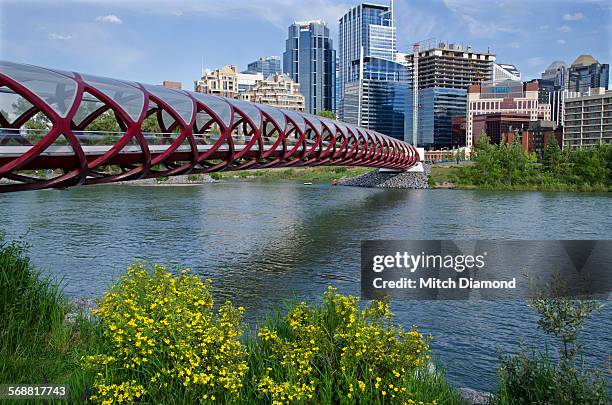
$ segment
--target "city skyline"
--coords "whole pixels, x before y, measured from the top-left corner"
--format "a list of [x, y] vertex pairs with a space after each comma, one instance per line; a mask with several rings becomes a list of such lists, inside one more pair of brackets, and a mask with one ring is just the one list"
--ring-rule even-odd
[[[358, 2], [316, 0], [306, 6], [297, 1], [263, 0], [225, 4], [209, 1], [182, 0], [175, 2], [129, 2], [90, 0], [48, 3], [37, 1], [23, 1], [1, 0], [0, 5], [0, 55], [2, 59], [154, 83], [170, 80], [180, 81], [186, 89], [199, 76], [203, 58], [205, 67], [214, 68], [229, 64], [245, 69], [248, 63], [263, 56], [282, 55], [287, 27], [297, 20], [322, 19], [328, 23], [335, 45], [338, 37], [338, 18]], [[395, 11], [399, 52], [410, 52], [413, 41], [435, 38], [439, 41], [457, 42], [483, 50], [490, 49], [501, 63], [512, 63], [522, 71], [524, 80], [536, 78], [553, 60], [563, 60], [570, 65], [579, 54], [590, 53], [603, 64], [612, 60], [610, 15], [612, 8], [606, 1], [580, 1], [496, 2], [453, 0], [431, 2], [395, 0]], [[176, 64], [178, 54], [182, 62]]]

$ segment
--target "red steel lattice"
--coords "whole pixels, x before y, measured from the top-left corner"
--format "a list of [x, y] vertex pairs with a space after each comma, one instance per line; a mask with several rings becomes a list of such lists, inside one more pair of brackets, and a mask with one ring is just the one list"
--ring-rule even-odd
[[[192, 92], [8, 62], [0, 62], [0, 108], [4, 109], [0, 115], [0, 178], [12, 180], [0, 186], [0, 192], [69, 187], [84, 184], [96, 184], [139, 179], [232, 170], [328, 165], [361, 166], [394, 169], [409, 169], [419, 161], [419, 155], [413, 146], [371, 130], [309, 114], [281, 109], [266, 105]], [[121, 130], [117, 132], [91, 132], [86, 128], [104, 114], [113, 114]], [[41, 113], [49, 124], [48, 128], [34, 132], [24, 129], [24, 124]], [[141, 130], [143, 122], [153, 115], [160, 130], [154, 133]], [[49, 179], [31, 175], [32, 170], [49, 170], [63, 172]]]

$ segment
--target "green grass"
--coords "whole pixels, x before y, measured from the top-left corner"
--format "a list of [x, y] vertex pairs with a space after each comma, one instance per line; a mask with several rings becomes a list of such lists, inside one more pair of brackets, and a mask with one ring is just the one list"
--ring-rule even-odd
[[[0, 234], [0, 360], [0, 383], [23, 384], [48, 383], [69, 385], [71, 395], [69, 403], [80, 403], [86, 396], [91, 395], [95, 378], [94, 371], [85, 366], [84, 358], [89, 355], [112, 351], [113, 346], [103, 332], [105, 325], [97, 318], [80, 315], [73, 321], [67, 321], [66, 315], [72, 310], [71, 305], [63, 296], [56, 280], [44, 277], [32, 265], [27, 255], [27, 248], [18, 243], [6, 243]], [[266, 403], [270, 399], [257, 390], [256, 379], [265, 374], [270, 366], [275, 367], [273, 373], [283, 373], [274, 359], [270, 358], [270, 348], [257, 333], [258, 329], [254, 328], [241, 338], [247, 350], [248, 371], [240, 395], [240, 403]], [[413, 394], [415, 400], [430, 401], [437, 398], [440, 404], [461, 404], [457, 393], [446, 381], [442, 372], [429, 370], [426, 365], [420, 365], [404, 376], [403, 385]], [[314, 378], [318, 380], [316, 396], [317, 402], [324, 403], [354, 403], [337, 392], [336, 382], [342, 381], [346, 384], [347, 375], [341, 375], [334, 363], [337, 359], [331, 362], [324, 362], [313, 371]], [[288, 337], [292, 332], [288, 322], [287, 313], [296, 309], [297, 304], [293, 303], [265, 319], [260, 325], [276, 331], [281, 336]], [[332, 321], [323, 326], [322, 342], [334, 333], [334, 328], [342, 327]], [[365, 398], [356, 398], [362, 403], [383, 403], [373, 395], [370, 402]], [[340, 353], [327, 343], [321, 343], [334, 357]]]
[[94, 323], [80, 316], [72, 323], [65, 323], [66, 314], [72, 309], [63, 297], [57, 283], [36, 271], [27, 257], [25, 247], [18, 243], [6, 243], [0, 234], [0, 360], [0, 383], [23, 384], [52, 383], [69, 385], [74, 401], [78, 400], [92, 380], [92, 376], [82, 371], [79, 363], [81, 356], [89, 350], [96, 340], [97, 328]]
[[370, 172], [375, 170], [371, 168], [336, 166], [320, 166], [322, 167], [302, 168], [266, 169], [256, 170], [247, 170], [232, 172], [219, 172], [212, 177], [215, 179], [246, 179], [266, 181], [281, 180], [291, 180], [307, 182], [329, 182], [347, 177], [356, 177]]

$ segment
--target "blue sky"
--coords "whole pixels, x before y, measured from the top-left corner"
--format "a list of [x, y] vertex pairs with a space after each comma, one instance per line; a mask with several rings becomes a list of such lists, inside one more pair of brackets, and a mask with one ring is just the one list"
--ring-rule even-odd
[[[205, 67], [217, 67], [227, 64], [235, 64], [243, 70], [250, 61], [266, 55], [282, 55], [288, 25], [296, 20], [323, 19], [329, 24], [334, 40], [337, 36], [338, 18], [357, 1], [307, 0], [148, 0], [68, 0], [62, 1], [0, 0], [0, 59], [34, 64], [150, 83], [159, 83], [164, 80], [182, 81], [185, 89], [191, 89], [193, 80], [198, 79], [203, 56]], [[395, 0], [399, 51], [410, 51], [412, 42], [431, 38], [470, 45], [477, 50], [490, 49], [497, 54], [498, 61], [518, 65], [525, 78], [535, 78], [554, 60], [564, 60], [570, 64], [580, 53], [590, 53], [602, 63], [612, 63], [612, 2], [604, 0], [531, 0]]]

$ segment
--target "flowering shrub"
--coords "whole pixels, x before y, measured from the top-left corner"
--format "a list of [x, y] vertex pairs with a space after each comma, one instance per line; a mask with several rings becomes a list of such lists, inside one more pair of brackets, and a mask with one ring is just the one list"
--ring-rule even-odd
[[374, 402], [415, 403], [419, 400], [408, 388], [416, 372], [424, 373], [430, 358], [428, 340], [415, 329], [408, 331], [393, 325], [393, 316], [386, 302], [376, 301], [360, 311], [358, 298], [338, 294], [331, 286], [326, 293], [321, 307], [312, 308], [302, 302], [291, 308], [285, 319], [275, 326], [262, 328], [258, 335], [258, 353], [250, 353], [261, 360], [253, 362], [260, 365], [254, 372], [259, 395], [275, 404], [299, 401], [318, 403]]
[[97, 310], [93, 311], [100, 319], [106, 346], [103, 352], [84, 358], [85, 367], [96, 372], [92, 400], [103, 403], [142, 401], [153, 403], [194, 403], [217, 400], [227, 402], [237, 400], [247, 368], [245, 349], [239, 339], [242, 332], [240, 322], [243, 308], [235, 308], [228, 302], [222, 305], [217, 311], [213, 311], [213, 299], [209, 290], [210, 280], [203, 281], [185, 271], [175, 277], [160, 266], [147, 267], [139, 262], [128, 269], [127, 274], [105, 294]]

